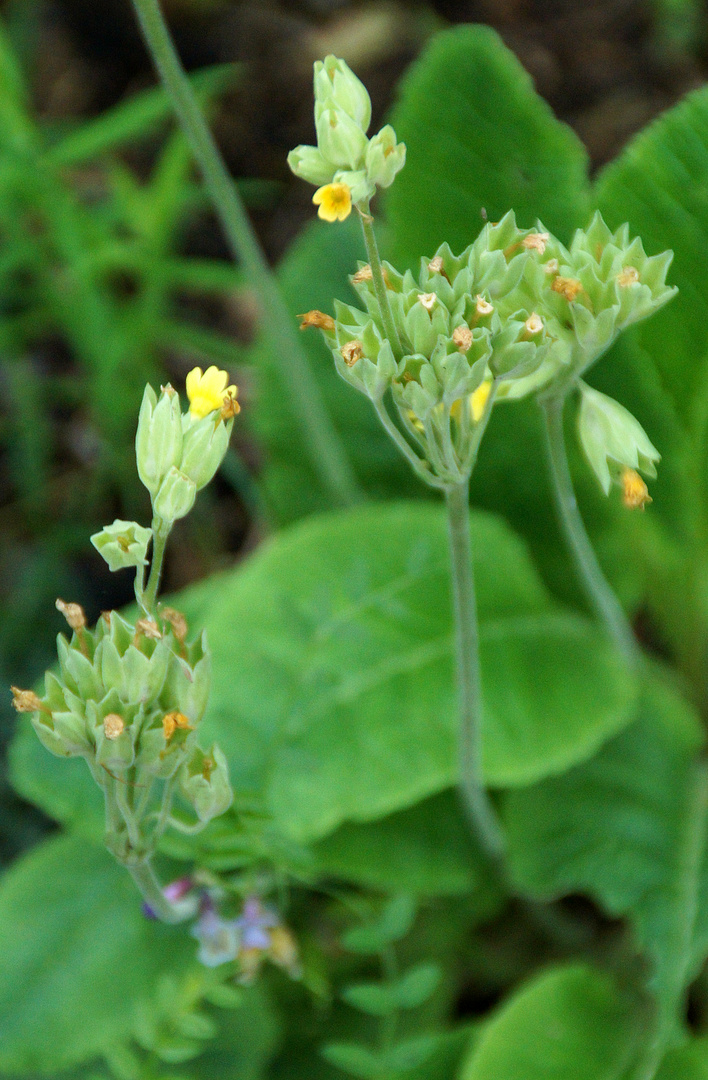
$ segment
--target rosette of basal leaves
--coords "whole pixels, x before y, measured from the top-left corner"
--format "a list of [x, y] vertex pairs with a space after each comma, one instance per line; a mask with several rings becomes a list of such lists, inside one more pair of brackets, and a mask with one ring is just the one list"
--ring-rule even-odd
[[[311, 312], [303, 324], [320, 326], [331, 348], [338, 371], [348, 382], [370, 398], [385, 425], [393, 423], [382, 405], [385, 393], [390, 390], [406, 441], [398, 447], [418, 458], [417, 471], [433, 486], [443, 487], [461, 482], [470, 474], [481, 436], [496, 396], [507, 386], [536, 372], [559, 341], [538, 310], [543, 274], [535, 241], [524, 244], [525, 236], [539, 234], [519, 230], [511, 212], [499, 224], [486, 226], [477, 241], [457, 257], [443, 244], [432, 258], [422, 259], [417, 277], [409, 271], [402, 275], [387, 263], [382, 267], [387, 297], [401, 348], [388, 340], [370, 269], [363, 265], [351, 280], [364, 308], [335, 301], [335, 319]], [[404, 438], [398, 427], [391, 435]]]
[[[171, 782], [191, 805], [201, 823], [226, 810], [231, 800], [226, 761], [217, 747], [205, 754], [197, 744], [197, 727], [205, 711], [210, 687], [210, 657], [204, 633], [191, 643], [186, 641], [186, 625], [183, 618], [169, 608], [155, 620], [142, 618], [134, 625], [114, 611], [104, 613], [94, 628], [78, 625], [69, 641], [62, 633], [57, 640], [59, 672], [46, 672], [44, 697], [32, 700], [31, 723], [44, 746], [57, 756], [83, 756], [101, 787], [114, 780], [116, 797], [134, 811], [136, 834], [128, 838], [135, 851], [137, 833], [141, 844], [150, 847], [150, 831], [142, 828], [164, 796], [154, 782]], [[201, 781], [194, 783], [197, 770]]]

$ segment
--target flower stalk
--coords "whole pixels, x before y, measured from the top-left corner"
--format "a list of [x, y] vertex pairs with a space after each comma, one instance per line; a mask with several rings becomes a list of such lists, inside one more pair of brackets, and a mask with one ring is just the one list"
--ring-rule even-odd
[[263, 331], [268, 337], [283, 380], [287, 387], [314, 470], [336, 503], [340, 505], [350, 505], [360, 500], [360, 492], [340, 438], [327, 412], [318, 386], [292, 324], [291, 317], [252, 228], [233, 179], [229, 174], [205, 120], [171, 39], [158, 0], [132, 0], [148, 48], [203, 177], [207, 189], [235, 258], [239, 261], [258, 291], [263, 311], [268, 313], [263, 322]]
[[494, 808], [485, 789], [482, 768], [482, 702], [478, 631], [469, 521], [469, 479], [446, 489], [452, 593], [455, 624], [456, 666], [459, 713], [459, 744], [460, 787], [467, 813], [474, 832], [487, 856], [498, 866], [503, 862], [505, 851], [504, 839]]
[[391, 345], [395, 358], [399, 361], [403, 354], [397, 327], [393, 317], [388, 297], [374, 226], [374, 220], [369, 208], [369, 203], [357, 203], [357, 209], [362, 225], [363, 234], [376, 297], [380, 309], [382, 321], [386, 336]]
[[590, 605], [606, 628], [621, 654], [630, 666], [637, 667], [639, 660], [639, 649], [623, 609], [604, 575], [590, 541], [578, 508], [566, 453], [563, 418], [567, 393], [539, 398], [543, 414], [547, 456], [555, 503], [560, 524]]

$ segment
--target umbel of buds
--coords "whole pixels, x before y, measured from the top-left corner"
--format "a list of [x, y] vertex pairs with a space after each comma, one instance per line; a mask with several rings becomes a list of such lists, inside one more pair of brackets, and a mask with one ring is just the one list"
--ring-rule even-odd
[[[164, 785], [169, 784], [168, 802], [176, 798], [193, 808], [198, 822], [204, 824], [228, 808], [231, 798], [226, 760], [216, 746], [206, 753], [197, 746], [197, 729], [209, 698], [210, 658], [204, 633], [189, 644], [176, 632], [173, 618], [159, 613], [155, 620], [141, 619], [133, 624], [116, 612], [106, 612], [92, 630], [85, 625], [75, 628], [71, 637], [57, 636], [59, 671], [46, 673], [44, 696], [14, 690], [14, 702], [18, 711], [27, 712], [39, 739], [48, 750], [59, 757], [83, 756], [98, 784], [115, 797], [120, 816], [107, 823], [107, 840], [112, 851], [124, 861], [141, 860], [158, 843], [155, 808], [164, 805]], [[152, 790], [152, 799], [141, 798]]]
[[318, 215], [326, 221], [342, 220], [348, 216], [353, 204], [367, 204], [378, 188], [389, 186], [405, 163], [405, 145], [397, 142], [393, 128], [388, 124], [371, 139], [366, 136], [371, 120], [371, 104], [367, 90], [343, 60], [331, 55], [314, 64], [315, 123], [318, 146], [299, 145], [288, 155], [288, 164], [296, 176], [318, 187], [312, 201], [319, 207]]
[[[161, 892], [148, 863], [167, 825], [195, 833], [228, 808], [232, 800], [226, 759], [216, 745], [205, 751], [197, 743], [198, 728], [208, 702], [211, 660], [204, 633], [189, 641], [185, 616], [156, 602], [165, 545], [172, 524], [190, 510], [197, 492], [209, 482], [225, 456], [234, 415], [238, 412], [235, 386], [227, 386], [228, 376], [214, 367], [203, 373], [198, 367], [186, 379], [190, 408], [182, 415], [177, 392], [164, 386], [159, 399], [149, 385], [143, 398], [136, 441], [138, 471], [153, 500], [152, 528], [119, 519], [90, 538], [111, 569], [136, 568], [136, 596], [142, 613], [132, 622], [114, 611], [104, 612], [92, 630], [78, 604], [56, 601], [73, 634], [57, 636], [58, 670], [46, 672], [44, 696], [13, 688], [13, 703], [18, 711], [30, 713], [30, 721], [44, 747], [59, 757], [83, 757], [106, 799], [106, 845], [131, 871], [153, 913], [172, 922], [195, 913], [192, 907], [176, 909]], [[153, 544], [149, 581], [143, 584], [149, 544]]]
[[[330, 346], [338, 372], [348, 383], [369, 397], [386, 429], [421, 477], [430, 485], [444, 488], [468, 478], [494, 403], [580, 385], [580, 375], [590, 367], [626, 327], [655, 312], [677, 291], [664, 284], [672, 253], [647, 258], [639, 240], [630, 240], [626, 225], [613, 234], [597, 213], [587, 230], [578, 230], [568, 250], [539, 223], [534, 229], [520, 230], [511, 211], [499, 223], [486, 225], [474, 242], [457, 257], [445, 244], [432, 257], [421, 260], [418, 276], [383, 265], [384, 296], [398, 340], [388, 335], [372, 268], [362, 265], [351, 279], [362, 307], [335, 301], [335, 318], [316, 310], [301, 316], [302, 326], [318, 326]], [[605, 409], [602, 423], [583, 421], [580, 430], [594, 429], [592, 447], [584, 446], [604, 489], [627, 468], [652, 475], [658, 455], [634, 420], [635, 450], [629, 448], [628, 413], [622, 410], [624, 427], [612, 433], [620, 413]], [[396, 424], [384, 402], [388, 391], [395, 407]]]
[[[538, 293], [532, 286], [538, 251], [520, 242], [527, 234], [518, 231], [513, 214], [508, 214], [499, 224], [486, 226], [479, 238], [458, 257], [444, 244], [433, 257], [421, 260], [418, 276], [399, 273], [391, 264], [383, 264], [387, 301], [399, 341], [388, 340], [371, 269], [362, 265], [351, 281], [363, 304], [362, 308], [335, 301], [335, 319], [312, 311], [303, 317], [303, 325], [318, 325], [330, 346], [339, 375], [371, 400], [382, 422], [421, 477], [432, 486], [444, 488], [468, 479], [494, 401], [518, 381], [532, 377], [552, 354], [557, 342], [537, 308]], [[389, 390], [399, 424], [395, 425], [384, 400]]]

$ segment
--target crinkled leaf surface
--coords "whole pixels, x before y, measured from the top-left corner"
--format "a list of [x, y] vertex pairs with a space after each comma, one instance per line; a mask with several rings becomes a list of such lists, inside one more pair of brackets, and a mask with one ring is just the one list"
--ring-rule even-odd
[[522, 227], [530, 227], [539, 219], [564, 241], [569, 239], [573, 229], [586, 223], [589, 189], [586, 151], [573, 131], [555, 118], [547, 103], [535, 93], [530, 76], [491, 28], [480, 25], [457, 27], [434, 36], [418, 60], [410, 68], [401, 84], [400, 100], [391, 119], [398, 136], [407, 146], [407, 164], [387, 193], [385, 208], [392, 231], [393, 260], [417, 268], [420, 257], [429, 256], [446, 240], [456, 253], [472, 242], [483, 224], [482, 209], [492, 222], [513, 208]]
[[[176, 602], [189, 613], [194, 606], [202, 613], [213, 651], [213, 694], [201, 737], [218, 741], [228, 757], [234, 786], [259, 798], [284, 835], [302, 843], [326, 836], [347, 820], [362, 822], [386, 817], [456, 782], [455, 705], [446, 523], [442, 507], [423, 503], [373, 505], [310, 520], [278, 535], [235, 571], [202, 584]], [[635, 687], [607, 641], [589, 621], [554, 607], [535, 574], [522, 544], [500, 521], [480, 513], [472, 516], [485, 695], [484, 767], [491, 786], [526, 785], [585, 759], [631, 719]], [[15, 748], [14, 773], [17, 788], [51, 811], [76, 821], [86, 810], [66, 792], [62, 762], [51, 762], [26, 733]]]
[[182, 928], [169, 927], [147, 920], [141, 911], [141, 898], [128, 874], [101, 848], [71, 836], [58, 836], [42, 843], [10, 867], [0, 884], [0, 1070], [15, 1073], [59, 1071], [99, 1055], [101, 1048], [130, 1034], [137, 1001], [150, 995], [161, 975], [168, 971], [179, 975], [194, 960], [195, 944]]
[[508, 999], [484, 1028], [480, 1037], [460, 1072], [460, 1080], [569, 1080], [618, 1080], [634, 1056], [635, 1033], [631, 1005], [620, 996], [615, 986], [607, 976], [587, 966], [579, 965], [552, 969], [540, 975]]

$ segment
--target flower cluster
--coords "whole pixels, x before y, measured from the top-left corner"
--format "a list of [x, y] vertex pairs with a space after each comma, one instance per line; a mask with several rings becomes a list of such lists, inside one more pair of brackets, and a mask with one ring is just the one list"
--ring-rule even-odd
[[[209, 482], [225, 456], [234, 415], [238, 412], [235, 386], [228, 386], [227, 374], [213, 367], [204, 372], [195, 368], [186, 379], [190, 408], [182, 415], [178, 394], [169, 386], [163, 388], [159, 400], [150, 386], [146, 387], [140, 413], [136, 442], [137, 469], [153, 500], [152, 527], [118, 519], [90, 538], [111, 569], [136, 568], [135, 591], [141, 614], [133, 623], [114, 611], [104, 612], [92, 630], [79, 604], [56, 602], [73, 632], [70, 640], [60, 634], [57, 643], [59, 670], [45, 673], [45, 696], [12, 687], [16, 710], [27, 713], [42, 744], [57, 757], [83, 756], [106, 798], [106, 843], [119, 860], [132, 867], [149, 859], [168, 823], [194, 833], [228, 808], [232, 800], [226, 759], [216, 744], [206, 751], [197, 744], [196, 730], [207, 706], [210, 686], [210, 657], [204, 633], [189, 642], [187, 622], [181, 612], [156, 604], [164, 548], [174, 521], [188, 513], [197, 492]], [[192, 824], [170, 816], [175, 797], [197, 816]], [[152, 562], [147, 587], [144, 582], [148, 548], [152, 543]]]
[[133, 804], [144, 802], [144, 816], [155, 807], [141, 796], [153, 788], [155, 781], [172, 781], [171, 787], [192, 807], [203, 824], [226, 810], [232, 801], [226, 760], [217, 745], [205, 753], [196, 743], [196, 730], [207, 706], [210, 684], [210, 660], [204, 633], [188, 643], [185, 617], [172, 609], [164, 608], [155, 619], [142, 618], [133, 624], [114, 611], [102, 614], [93, 630], [88, 627], [80, 606], [58, 601], [73, 629], [70, 641], [60, 633], [57, 642], [59, 670], [46, 672], [44, 697], [12, 688], [17, 711], [30, 712], [30, 720], [42, 744], [56, 756], [83, 756], [101, 787], [113, 780], [117, 798]]
[[[370, 266], [361, 266], [351, 279], [364, 307], [335, 302], [335, 317], [312, 311], [301, 317], [303, 326], [317, 326], [324, 332], [340, 376], [371, 399], [384, 425], [422, 477], [433, 486], [445, 487], [469, 476], [483, 430], [495, 401], [553, 392], [559, 386], [579, 385], [580, 377], [628, 325], [652, 314], [676, 292], [664, 283], [672, 253], [648, 258], [638, 240], [630, 241], [626, 225], [613, 234], [597, 213], [587, 230], [578, 230], [568, 250], [538, 223], [535, 229], [520, 230], [511, 211], [499, 223], [486, 225], [474, 242], [458, 257], [444, 244], [431, 259], [422, 259], [419, 274], [399, 274], [390, 264], [383, 264], [385, 300], [396, 335], [386, 334], [386, 319]], [[595, 424], [591, 464], [611, 459], [621, 468], [642, 469], [650, 475], [658, 455], [635, 420], [641, 452], [619, 450], [620, 437], [611, 435], [611, 410], [604, 425]], [[382, 402], [390, 389], [400, 423], [396, 427]], [[597, 475], [606, 490], [606, 465]], [[597, 442], [600, 431], [608, 432], [604, 445]]]
[[288, 155], [288, 165], [297, 176], [317, 186], [313, 201], [318, 207], [318, 216], [328, 221], [342, 220], [348, 216], [354, 203], [368, 203], [378, 187], [389, 187], [405, 162], [405, 145], [397, 142], [393, 128], [388, 124], [370, 139], [367, 134], [371, 119], [371, 102], [366, 88], [343, 61], [331, 55], [314, 65], [315, 122], [318, 146], [298, 146]]
[[136, 441], [136, 456], [140, 479], [150, 492], [155, 516], [170, 524], [189, 513], [200, 490], [210, 482], [226, 454], [235, 415], [240, 411], [236, 400], [237, 388], [232, 385], [227, 387], [228, 375], [212, 365], [204, 374], [199, 367], [188, 373], [186, 386], [190, 407], [182, 414], [178, 394], [169, 384], [162, 388], [159, 399], [150, 385], [146, 386], [140, 411]]

